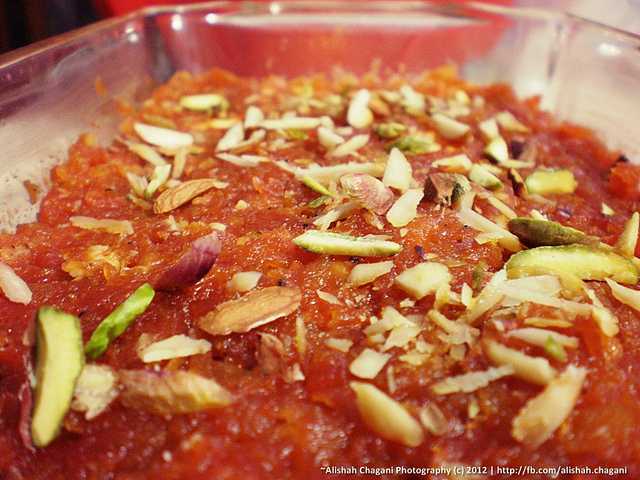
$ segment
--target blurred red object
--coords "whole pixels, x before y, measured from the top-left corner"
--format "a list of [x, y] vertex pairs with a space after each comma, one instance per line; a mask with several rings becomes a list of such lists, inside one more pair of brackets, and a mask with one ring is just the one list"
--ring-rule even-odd
[[[99, 13], [104, 16], [116, 16], [131, 12], [145, 7], [167, 5], [190, 4], [202, 2], [204, 0], [94, 0], [94, 3]], [[504, 5], [514, 4], [514, 0], [484, 0], [484, 3], [490, 3]], [[474, 0], [432, 0], [433, 3], [462, 3]], [[359, 1], [365, 4], [367, 0], [349, 0], [352, 1]], [[259, 1], [270, 1], [268, 0], [256, 0]]]

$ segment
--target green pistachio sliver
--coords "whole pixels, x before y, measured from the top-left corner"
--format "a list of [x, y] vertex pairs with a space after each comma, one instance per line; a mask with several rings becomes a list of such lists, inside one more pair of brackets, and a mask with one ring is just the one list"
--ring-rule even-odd
[[567, 354], [562, 344], [561, 344], [554, 339], [552, 335], [549, 335], [545, 343], [544, 348], [545, 352], [551, 357], [558, 361], [563, 362], [567, 361]]
[[408, 135], [400, 138], [394, 142], [391, 146], [397, 148], [405, 153], [416, 154], [422, 154], [435, 152], [440, 150], [441, 146], [428, 137], [416, 135]]
[[613, 251], [590, 245], [572, 244], [556, 246], [543, 246], [521, 251], [512, 256], [505, 265], [508, 278], [516, 278], [529, 275], [538, 275], [543, 273], [586, 280], [604, 280], [609, 278], [624, 284], [637, 284], [639, 277], [639, 271], [631, 260]]
[[85, 346], [85, 354], [90, 358], [94, 359], [102, 355], [112, 341], [122, 334], [133, 321], [139, 316], [146, 311], [154, 297], [155, 292], [151, 284], [145, 283], [134, 292], [102, 321], [95, 330]]
[[212, 93], [210, 94], [200, 94], [184, 96], [180, 98], [180, 105], [187, 109], [195, 111], [206, 111], [213, 108], [222, 106], [226, 103], [226, 99], [221, 95]]
[[389, 139], [396, 138], [406, 131], [407, 127], [400, 123], [396, 122], [390, 122], [386, 123], [378, 124], [374, 126], [374, 130], [376, 134], [383, 138]]
[[402, 249], [401, 245], [390, 241], [364, 237], [355, 237], [350, 235], [316, 230], [309, 230], [294, 239], [293, 243], [298, 246], [313, 253], [333, 255], [344, 255], [368, 257], [371, 256], [387, 256], [396, 254]]
[[322, 195], [311, 201], [306, 205], [311, 208], [317, 208], [323, 205], [327, 202], [329, 201], [330, 197], [326, 195]]
[[518, 217], [510, 220], [508, 224], [509, 231], [518, 237], [521, 242], [529, 247], [562, 245], [573, 244], [590, 244], [594, 245], [598, 243], [598, 239], [588, 236], [581, 231], [552, 221], [522, 217]]
[[306, 140], [308, 139], [308, 135], [304, 130], [292, 128], [293, 129], [288, 129], [284, 131], [286, 138], [290, 140], [296, 140], [301, 141]]
[[577, 187], [577, 183], [573, 174], [570, 170], [564, 169], [558, 169], [556, 170], [536, 170], [526, 178], [525, 183], [528, 192], [532, 194], [544, 195], [553, 194], [566, 194], [573, 193]]
[[330, 197], [335, 196], [328, 189], [319, 182], [310, 176], [306, 175], [301, 178], [301, 182], [306, 186], [312, 190], [322, 195]]

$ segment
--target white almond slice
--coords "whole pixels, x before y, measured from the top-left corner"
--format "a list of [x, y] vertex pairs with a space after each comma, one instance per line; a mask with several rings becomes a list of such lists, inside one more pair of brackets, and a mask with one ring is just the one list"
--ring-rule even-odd
[[237, 147], [240, 143], [244, 141], [245, 134], [243, 124], [241, 123], [237, 123], [227, 130], [223, 136], [219, 141], [216, 147], [216, 151], [224, 151], [232, 149]]
[[304, 319], [302, 315], [298, 315], [296, 318], [295, 329], [295, 335], [294, 340], [296, 349], [301, 357], [305, 357], [304, 356], [307, 350], [308, 343], [307, 338], [307, 330], [306, 325]]
[[540, 317], [530, 317], [523, 320], [524, 325], [540, 328], [569, 328], [573, 326], [573, 323], [569, 321], [561, 319]]
[[473, 296], [473, 291], [469, 285], [465, 282], [462, 286], [460, 294], [461, 303], [466, 307], [470, 307], [474, 299]]
[[249, 138], [235, 145], [234, 149], [243, 149], [250, 146], [260, 143], [266, 136], [266, 131], [261, 129], [259, 130], [254, 130], [249, 137]]
[[175, 179], [179, 179], [182, 175], [186, 166], [188, 156], [188, 152], [189, 152], [187, 148], [179, 149], [174, 158], [173, 166], [171, 174], [171, 178]]
[[442, 284], [449, 284], [452, 278], [446, 265], [435, 262], [423, 262], [404, 271], [394, 279], [394, 283], [401, 289], [415, 298], [420, 299], [435, 292]]
[[319, 143], [324, 147], [329, 150], [333, 149], [339, 145], [345, 142], [344, 138], [333, 131], [323, 126], [319, 126], [317, 130], [317, 134]]
[[415, 91], [410, 85], [403, 85], [399, 90], [401, 97], [401, 102], [403, 107], [409, 115], [418, 116], [424, 114], [426, 109], [426, 103], [424, 95]]
[[500, 240], [498, 240], [501, 247], [509, 251], [514, 252], [521, 250], [521, 246], [517, 236], [483, 216], [472, 210], [467, 208], [463, 208], [456, 214], [461, 223], [484, 233], [500, 233]]
[[472, 167], [472, 162], [470, 158], [465, 154], [459, 154], [439, 159], [435, 161], [431, 164], [433, 167], [442, 168], [447, 171], [454, 172], [459, 172], [464, 173], [469, 171]]
[[555, 378], [557, 374], [556, 370], [551, 366], [546, 358], [529, 356], [517, 350], [512, 349], [494, 341], [489, 340], [484, 343], [484, 349], [487, 356], [493, 363], [499, 366], [508, 365], [514, 368], [514, 375], [528, 382], [539, 385], [545, 385]]
[[411, 186], [413, 177], [412, 168], [405, 156], [399, 149], [394, 147], [390, 152], [382, 180], [384, 184], [389, 187], [404, 191], [408, 190]]
[[446, 434], [449, 429], [448, 421], [441, 409], [434, 403], [429, 403], [419, 411], [419, 415], [420, 423], [432, 434], [438, 436]]
[[252, 271], [246, 271], [244, 272], [239, 272], [235, 273], [231, 279], [230, 284], [231, 288], [235, 291], [241, 293], [247, 292], [253, 289], [258, 285], [259, 281], [262, 276], [262, 272]]
[[480, 330], [460, 321], [453, 321], [447, 318], [441, 313], [433, 308], [427, 314], [430, 320], [432, 321], [448, 334], [448, 337], [441, 338], [451, 344], [456, 345], [461, 345], [465, 343], [472, 345], [480, 335]]
[[391, 357], [391, 354], [386, 354], [367, 348], [366, 348], [352, 361], [349, 367], [351, 374], [357, 377], [365, 379], [374, 379], [384, 367]]
[[606, 281], [609, 286], [611, 290], [612, 295], [620, 302], [640, 312], [640, 291], [625, 287], [621, 285], [615, 281], [611, 279], [606, 279]]
[[[532, 276], [506, 280], [503, 285], [511, 289], [531, 291], [549, 296], [558, 296], [562, 290], [562, 285], [558, 277], [551, 275], [538, 275]], [[506, 299], [502, 304], [509, 304], [511, 299]], [[517, 305], [521, 301], [514, 299], [513, 305]]]
[[399, 360], [415, 367], [419, 367], [425, 364], [429, 358], [430, 354], [420, 353], [415, 351], [411, 351], [406, 353], [399, 356], [398, 357]]
[[348, 339], [329, 338], [325, 340], [325, 343], [328, 347], [341, 352], [346, 353], [349, 351], [353, 344], [353, 341]]
[[369, 140], [369, 134], [359, 134], [361, 135], [356, 135], [351, 138], [338, 146], [331, 152], [331, 156], [336, 157], [341, 157], [354, 154], [361, 148], [367, 144]]
[[186, 357], [206, 353], [211, 350], [211, 344], [207, 340], [201, 339], [194, 339], [185, 335], [179, 334], [151, 344], [143, 349], [139, 353], [141, 360], [145, 363], [156, 362], [169, 359]]
[[498, 291], [510, 299], [521, 302], [529, 302], [553, 307], [578, 315], [590, 316], [592, 311], [591, 305], [562, 299], [532, 290], [521, 289], [507, 284], [503, 284], [498, 287]]
[[88, 364], [84, 366], [75, 386], [74, 395], [71, 406], [73, 410], [85, 412], [85, 416], [86, 420], [91, 420], [103, 412], [118, 395], [117, 380], [117, 376], [111, 368], [105, 365], [100, 365]]
[[516, 118], [511, 112], [507, 111], [501, 111], [495, 115], [495, 118], [500, 127], [507, 131], [519, 133], [527, 133], [531, 130]]
[[32, 299], [32, 293], [26, 282], [19, 276], [15, 272], [10, 266], [0, 261], [0, 289], [11, 302], [25, 304], [25, 305], [30, 303]]
[[247, 109], [245, 113], [244, 127], [247, 129], [252, 128], [258, 127], [264, 119], [264, 114], [260, 108], [251, 104]]
[[459, 392], [470, 393], [487, 386], [492, 382], [501, 378], [514, 374], [515, 370], [510, 364], [498, 367], [493, 367], [483, 371], [477, 371], [446, 378], [432, 386], [432, 391], [438, 395], [446, 395]]
[[149, 182], [145, 190], [144, 194], [145, 198], [149, 199], [154, 195], [157, 190], [166, 184], [169, 179], [172, 167], [172, 166], [168, 164], [155, 167]]
[[322, 230], [326, 230], [330, 227], [332, 223], [345, 218], [361, 208], [357, 202], [346, 202], [328, 211], [314, 220], [312, 224]]
[[141, 143], [133, 142], [125, 142], [125, 144], [130, 151], [149, 163], [155, 166], [160, 166], [165, 165], [168, 163], [153, 147]]
[[144, 197], [148, 184], [146, 177], [140, 176], [135, 174], [131, 172], [127, 172], [126, 175], [127, 180], [132, 189], [134, 193], [140, 197]]
[[384, 352], [396, 347], [405, 348], [409, 343], [409, 342], [416, 338], [417, 336], [422, 330], [420, 326], [413, 324], [405, 324], [393, 328], [388, 336], [382, 349]]
[[322, 125], [326, 122], [322, 118], [310, 117], [297, 117], [294, 116], [290, 117], [285, 117], [278, 119], [267, 119], [260, 122], [259, 126], [267, 130], [308, 130], [315, 129]]
[[405, 317], [394, 308], [390, 306], [385, 306], [382, 311], [382, 318], [364, 329], [364, 332], [367, 337], [371, 337], [378, 334], [384, 333], [398, 327], [407, 325], [408, 326], [414, 325], [414, 323]]
[[502, 137], [498, 136], [490, 140], [483, 152], [499, 163], [502, 164], [509, 161], [509, 151], [506, 142]]
[[[371, 175], [375, 177], [382, 177], [385, 169], [384, 164], [371, 162], [363, 163], [350, 162], [347, 163], [329, 166], [312, 166], [305, 169], [291, 169], [291, 172], [300, 178], [306, 176], [310, 177], [321, 183], [326, 184], [333, 180], [336, 181], [344, 175], [352, 173], [362, 173]], [[277, 164], [282, 168], [287, 168], [289, 165]]]
[[584, 368], [570, 365], [563, 373], [549, 383], [543, 391], [535, 397], [527, 402], [514, 419], [512, 423], [512, 436], [517, 440], [535, 449], [548, 440], [563, 422], [568, 418], [574, 407], [581, 390], [588, 371]]
[[619, 333], [618, 319], [611, 311], [604, 306], [593, 290], [584, 287], [585, 292], [592, 302], [593, 303], [592, 312], [592, 316], [594, 320], [598, 325], [600, 329], [606, 336], [613, 337]]
[[194, 139], [192, 135], [187, 133], [165, 128], [145, 124], [137, 122], [134, 125], [134, 129], [139, 136], [147, 143], [161, 147], [176, 150], [183, 147], [189, 147], [194, 143]]
[[130, 221], [126, 220], [100, 219], [96, 219], [91, 217], [81, 216], [74, 216], [69, 219], [71, 224], [76, 227], [81, 229], [102, 231], [108, 233], [115, 234], [130, 235], [134, 233], [133, 227]]
[[602, 202], [601, 205], [601, 213], [606, 216], [611, 216], [615, 215], [615, 211], [608, 205], [606, 203]]
[[214, 129], [227, 130], [236, 124], [241, 122], [241, 120], [237, 118], [214, 118], [203, 124], [200, 128], [204, 130], [209, 129]]
[[488, 194], [485, 197], [489, 204], [490, 204], [500, 212], [504, 216], [509, 219], [513, 219], [518, 217], [517, 213], [514, 211], [507, 205], [495, 196], [496, 195]]
[[445, 138], [451, 140], [460, 138], [467, 134], [470, 130], [470, 127], [466, 124], [448, 117], [440, 113], [436, 113], [431, 116], [431, 119], [438, 133]]
[[487, 141], [490, 141], [500, 135], [496, 119], [492, 117], [483, 121], [478, 124], [479, 129]]
[[386, 214], [386, 217], [390, 224], [396, 227], [402, 227], [408, 225], [417, 215], [417, 208], [424, 195], [424, 191], [421, 189], [409, 189], [399, 197]]
[[207, 111], [213, 108], [221, 106], [226, 103], [226, 99], [221, 95], [213, 93], [207, 94], [198, 94], [185, 96], [181, 97], [179, 102], [181, 106], [187, 109], [195, 111]]
[[567, 336], [554, 331], [537, 328], [520, 328], [512, 330], [507, 333], [507, 337], [518, 339], [530, 344], [543, 348], [547, 345], [549, 338], [551, 338], [558, 344], [567, 348], [577, 348], [580, 340], [576, 337]]
[[390, 272], [395, 264], [391, 261], [383, 261], [383, 262], [359, 264], [352, 269], [347, 280], [353, 286], [357, 287], [374, 281], [378, 278]]
[[342, 302], [334, 295], [324, 291], [317, 289], [316, 293], [320, 299], [330, 304], [337, 305], [342, 305]]
[[365, 89], [360, 89], [353, 97], [347, 110], [347, 123], [353, 127], [360, 129], [368, 127], [373, 121], [373, 114], [368, 107], [369, 102], [371, 98], [371, 95], [369, 91]]
[[240, 156], [227, 153], [216, 153], [216, 158], [240, 167], [256, 167], [261, 163], [269, 160], [265, 157], [252, 155], [242, 155]]
[[361, 382], [351, 382], [350, 386], [356, 395], [356, 404], [363, 420], [371, 429], [383, 438], [410, 447], [418, 447], [424, 440], [424, 434], [420, 424], [405, 408], [402, 404], [393, 399], [373, 385]]

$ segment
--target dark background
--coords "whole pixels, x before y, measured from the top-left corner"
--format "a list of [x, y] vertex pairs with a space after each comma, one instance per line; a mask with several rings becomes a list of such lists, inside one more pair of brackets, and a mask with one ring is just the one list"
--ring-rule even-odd
[[0, 53], [20, 47], [55, 34], [64, 32], [95, 21], [100, 18], [92, 0], [0, 0]]

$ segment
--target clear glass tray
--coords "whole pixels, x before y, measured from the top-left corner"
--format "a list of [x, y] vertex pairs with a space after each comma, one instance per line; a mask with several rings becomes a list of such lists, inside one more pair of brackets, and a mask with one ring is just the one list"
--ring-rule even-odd
[[[34, 219], [38, 208], [30, 204], [22, 182], [27, 179], [45, 186], [51, 165], [64, 158], [67, 149], [80, 133], [92, 131], [104, 142], [113, 136], [118, 118], [115, 99], [137, 100], [143, 98], [153, 86], [168, 79], [177, 69], [199, 72], [218, 65], [241, 75], [283, 74], [288, 76], [329, 70], [337, 65], [359, 74], [368, 70], [376, 60], [384, 70], [402, 68], [411, 74], [449, 62], [457, 63], [464, 78], [477, 83], [509, 82], [521, 96], [541, 95], [543, 107], [561, 118], [593, 128], [613, 148], [622, 149], [631, 159], [640, 160], [640, 38], [587, 20], [548, 11], [475, 4], [432, 4], [420, 1], [354, 2], [310, 1], [288, 2], [211, 2], [184, 7], [147, 9], [131, 15], [109, 20], [0, 56], [0, 226], [11, 227]], [[107, 87], [108, 95], [98, 95], [95, 87], [97, 77]]]

